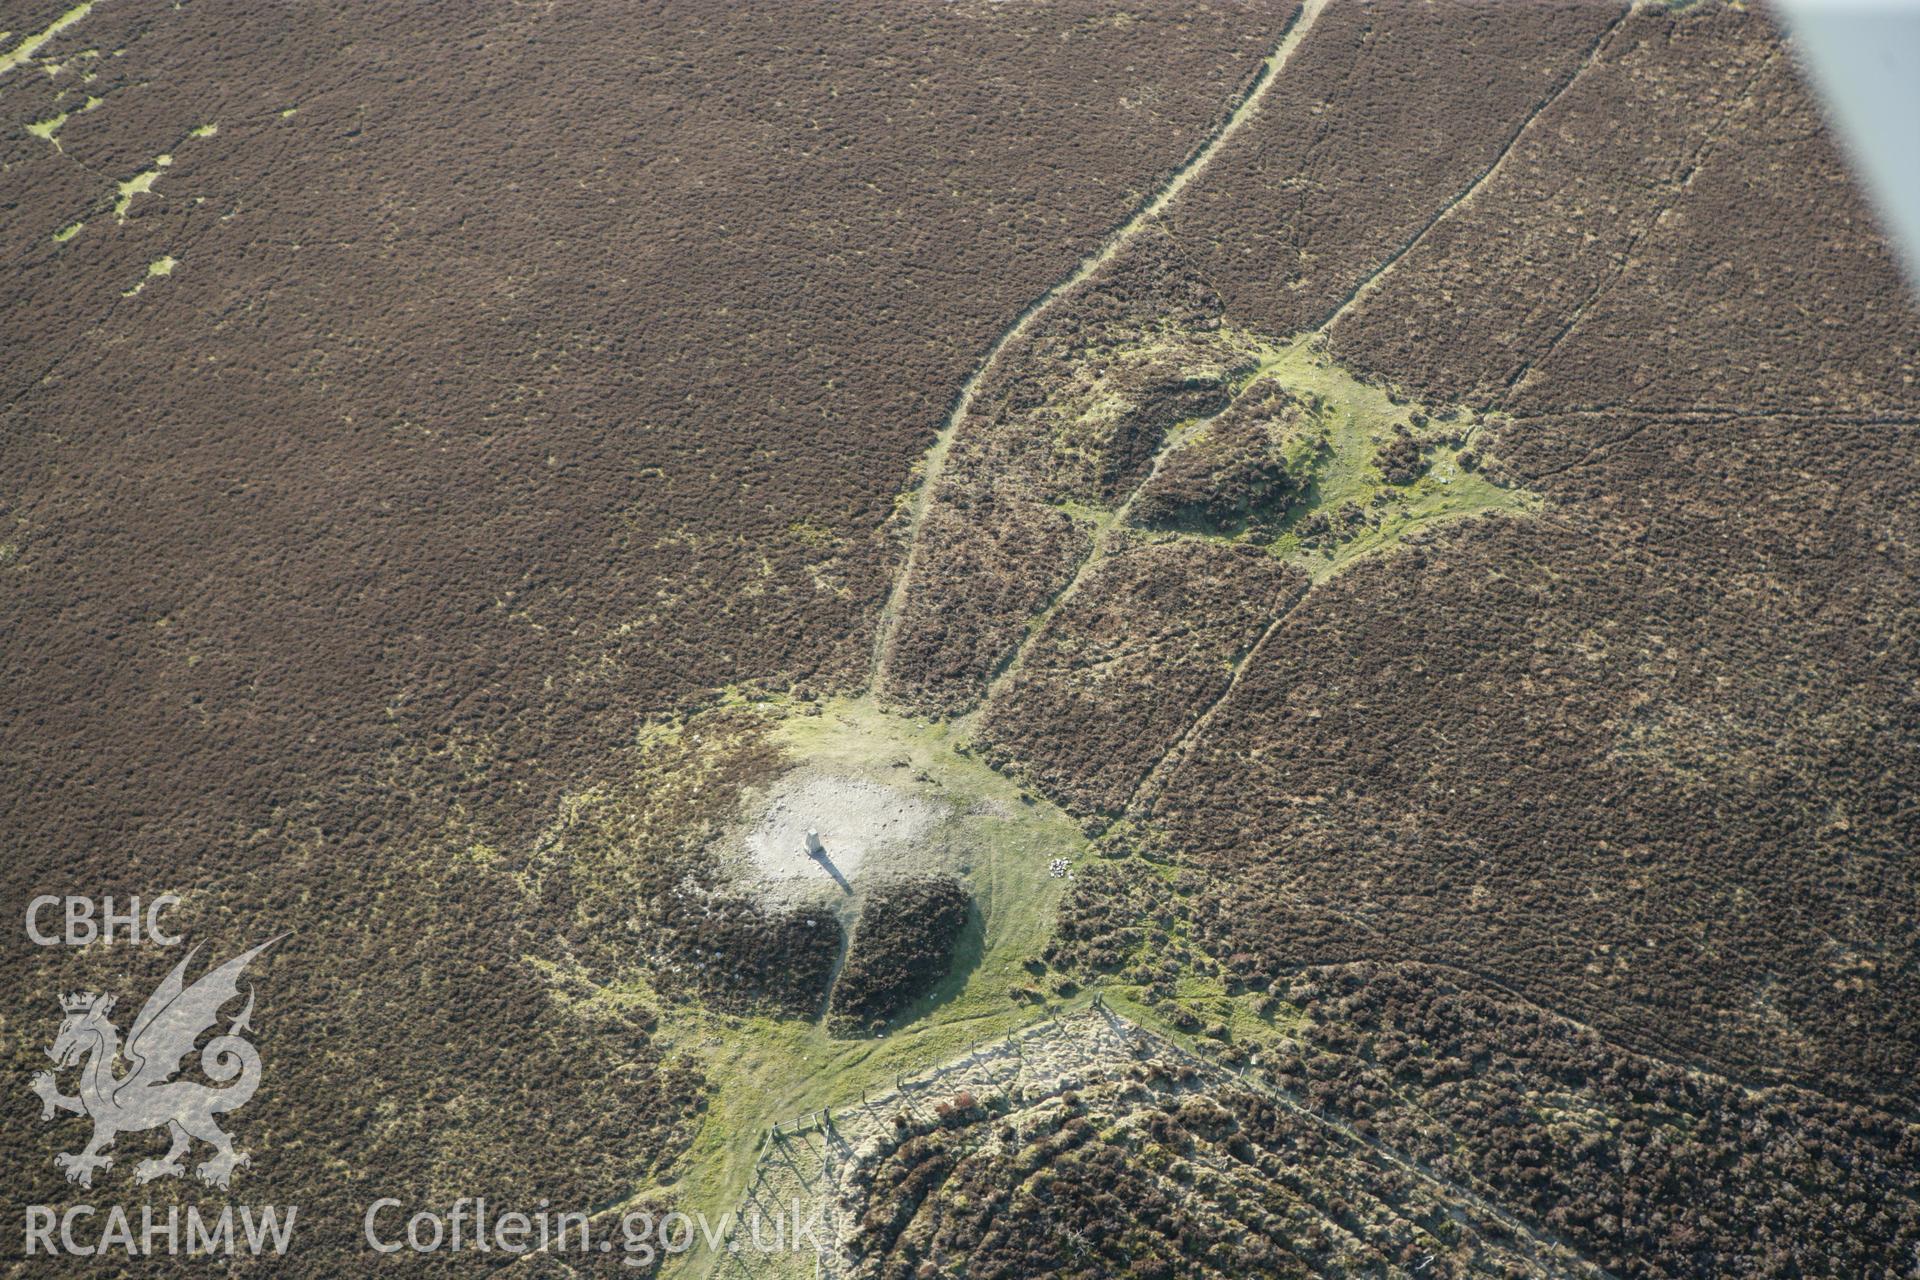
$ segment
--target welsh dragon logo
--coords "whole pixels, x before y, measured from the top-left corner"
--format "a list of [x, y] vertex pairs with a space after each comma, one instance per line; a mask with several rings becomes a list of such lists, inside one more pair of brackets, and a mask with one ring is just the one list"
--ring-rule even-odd
[[[213, 1148], [213, 1155], [195, 1168], [202, 1181], [225, 1189], [235, 1169], [250, 1162], [214, 1118], [242, 1107], [255, 1093], [262, 1069], [257, 1049], [245, 1038], [254, 1004], [250, 990], [246, 1005], [224, 1033], [209, 1040], [200, 1052], [200, 1067], [214, 1085], [174, 1079], [201, 1035], [216, 1023], [221, 1007], [237, 997], [240, 976], [251, 961], [282, 939], [276, 937], [210, 971], [187, 987], [183, 975], [199, 948], [193, 948], [158, 986], [133, 1022], [125, 1045], [109, 1016], [116, 1001], [112, 995], [78, 993], [61, 997], [65, 1018], [48, 1054], [61, 1070], [79, 1065], [78, 1094], [62, 1094], [52, 1072], [37, 1072], [30, 1086], [41, 1099], [43, 1121], [62, 1111], [88, 1116], [95, 1126], [82, 1152], [57, 1154], [53, 1160], [71, 1182], [90, 1187], [95, 1170], [112, 1167], [113, 1157], [105, 1151], [120, 1133], [168, 1127], [172, 1144], [163, 1157], [143, 1160], [134, 1169], [137, 1182], [185, 1175], [183, 1160], [195, 1138]], [[115, 1074], [123, 1060], [126, 1073]]]

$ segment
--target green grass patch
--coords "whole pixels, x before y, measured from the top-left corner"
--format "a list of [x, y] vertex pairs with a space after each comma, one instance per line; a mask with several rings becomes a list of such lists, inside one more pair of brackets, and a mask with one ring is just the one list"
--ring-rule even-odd
[[[642, 1001], [661, 1019], [655, 1042], [668, 1054], [686, 1054], [700, 1065], [709, 1082], [708, 1107], [678, 1181], [634, 1189], [628, 1204], [671, 1196], [681, 1208], [718, 1220], [743, 1195], [769, 1127], [826, 1108], [841, 1108], [968, 1051], [975, 1042], [999, 1038], [1035, 1020], [1037, 1008], [1009, 994], [1036, 981], [1025, 965], [1043, 952], [1052, 935], [1058, 904], [1071, 883], [1048, 874], [1052, 858], [1080, 860], [1089, 842], [1068, 815], [960, 750], [955, 726], [892, 714], [866, 698], [832, 700], [817, 709], [775, 698], [758, 703], [770, 720], [769, 738], [789, 763], [922, 793], [945, 806], [945, 815], [926, 838], [956, 852], [967, 868], [962, 877], [975, 901], [974, 922], [963, 935], [949, 976], [876, 1038], [839, 1038], [819, 1020], [722, 1014], [693, 1005], [656, 999], [640, 978], [596, 998]], [[695, 1255], [681, 1265], [697, 1269], [718, 1262]]]
[[151, 192], [154, 184], [165, 168], [170, 167], [174, 160], [170, 154], [163, 154], [155, 158], [154, 166], [120, 182], [113, 212], [117, 221], [124, 222], [133, 199], [138, 195]]
[[[1387, 388], [1361, 381], [1329, 357], [1313, 334], [1283, 344], [1226, 330], [1206, 336], [1209, 344], [1222, 342], [1252, 356], [1235, 377], [1234, 403], [1267, 379], [1315, 405], [1311, 457], [1299, 459], [1310, 478], [1280, 521], [1271, 526], [1210, 531], [1181, 528], [1172, 535], [1255, 542], [1280, 558], [1301, 565], [1317, 582], [1362, 557], [1395, 548], [1417, 527], [1492, 511], [1528, 511], [1539, 506], [1534, 494], [1490, 480], [1470, 457], [1480, 425], [1460, 410], [1435, 411], [1394, 396]], [[1381, 453], [1402, 433], [1421, 446], [1422, 472], [1408, 483], [1389, 483], [1381, 468]], [[1167, 451], [1203, 446], [1208, 419], [1183, 424], [1168, 436]], [[1364, 523], [1348, 524], [1343, 516], [1350, 510], [1364, 514]], [[1316, 516], [1327, 520], [1332, 532], [1318, 530]]]
[[56, 135], [59, 130], [70, 117], [72, 112], [63, 111], [49, 118], [27, 125], [26, 130], [31, 135], [58, 146]]
[[145, 277], [123, 293], [123, 298], [138, 295], [152, 279], [170, 275], [179, 262], [170, 255], [166, 255], [150, 263]]
[[93, 0], [85, 1], [63, 12], [46, 27], [24, 39], [12, 49], [0, 54], [0, 76], [32, 59], [40, 48], [66, 28], [84, 19], [93, 7]]
[[[1292, 391], [1318, 397], [1326, 443], [1315, 461], [1308, 493], [1280, 525], [1280, 537], [1269, 545], [1274, 553], [1303, 566], [1317, 581], [1361, 557], [1397, 546], [1414, 528], [1491, 511], [1516, 511], [1537, 508], [1537, 499], [1523, 490], [1501, 486], [1462, 462], [1479, 427], [1457, 410], [1439, 412], [1396, 398], [1384, 387], [1363, 382], [1328, 357], [1313, 338], [1302, 338], [1275, 350], [1267, 370]], [[1379, 467], [1379, 456], [1400, 428], [1423, 446], [1428, 460], [1422, 474], [1408, 484], [1388, 484]], [[1350, 505], [1378, 518], [1332, 546], [1308, 547], [1300, 529], [1316, 514], [1333, 518]]]

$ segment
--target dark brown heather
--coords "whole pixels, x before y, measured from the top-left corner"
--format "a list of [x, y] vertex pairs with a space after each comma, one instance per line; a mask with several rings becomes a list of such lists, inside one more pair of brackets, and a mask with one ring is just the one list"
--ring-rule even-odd
[[1194, 266], [1222, 295], [1236, 323], [1282, 335], [1317, 326], [1368, 276], [1402, 247], [1494, 161], [1532, 113], [1573, 78], [1587, 52], [1624, 13], [1620, 6], [1594, 2], [1487, 5], [1455, 0], [1387, 3], [1334, 3], [1325, 8], [1285, 74], [1267, 97], [1262, 119], [1221, 148], [1202, 183], [1169, 212], [1168, 222]]
[[[0, 82], [0, 434], [1, 807], [9, 920], [35, 892], [190, 892], [196, 933], [224, 951], [297, 922], [262, 987], [261, 1040], [279, 1099], [246, 1195], [303, 1204], [303, 1249], [278, 1274], [335, 1274], [360, 1243], [333, 1169], [377, 1159], [397, 1195], [461, 1186], [606, 1204], [669, 1171], [697, 1103], [698, 1075], [652, 1049], [644, 1020], [573, 1016], [524, 963], [591, 914], [573, 899], [517, 906], [513, 874], [562, 790], [590, 785], [641, 721], [734, 682], [855, 682], [896, 551], [887, 531], [895, 501], [964, 375], [1000, 328], [1124, 217], [1206, 134], [1279, 35], [1285, 10], [1203, 4], [1118, 16], [1106, 4], [720, 8], [102, 3]], [[24, 1072], [65, 967], [15, 935], [7, 947], [8, 990], [28, 998], [8, 1059]], [[17, 1106], [3, 1123], [8, 1150], [41, 1152], [8, 1182], [9, 1195], [46, 1203], [65, 1193], [36, 1114]], [[159, 956], [122, 955], [96, 980], [132, 988], [160, 977]], [[692, 831], [736, 794], [723, 787], [677, 817]], [[47, 18], [39, 5], [0, 22], [19, 36]], [[26, 130], [67, 110], [52, 142]]]

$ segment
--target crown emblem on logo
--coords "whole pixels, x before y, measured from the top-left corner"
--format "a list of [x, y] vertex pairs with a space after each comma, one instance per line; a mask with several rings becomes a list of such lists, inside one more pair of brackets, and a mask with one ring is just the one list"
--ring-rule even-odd
[[[109, 1148], [120, 1133], [168, 1128], [173, 1143], [164, 1155], [141, 1160], [133, 1172], [136, 1183], [186, 1175], [185, 1157], [195, 1139], [213, 1148], [212, 1157], [197, 1166], [197, 1175], [209, 1185], [226, 1189], [235, 1170], [250, 1162], [213, 1118], [244, 1106], [256, 1092], [261, 1074], [260, 1054], [249, 1038], [254, 993], [223, 1034], [216, 1034], [221, 1009], [241, 996], [240, 981], [247, 965], [283, 938], [283, 934], [215, 967], [188, 984], [185, 976], [199, 949], [192, 948], [150, 994], [123, 1044], [120, 1029], [109, 1018], [117, 1000], [113, 994], [87, 991], [62, 993], [58, 999], [67, 1016], [47, 1053], [59, 1071], [78, 1070], [81, 1082], [76, 1094], [63, 1093], [53, 1072], [43, 1070], [32, 1077], [31, 1090], [40, 1098], [43, 1121], [63, 1112], [91, 1119], [93, 1135], [82, 1150], [58, 1154], [53, 1161], [71, 1182], [90, 1188], [97, 1172], [113, 1165]], [[186, 1058], [198, 1049], [200, 1073], [213, 1083], [177, 1079]]]

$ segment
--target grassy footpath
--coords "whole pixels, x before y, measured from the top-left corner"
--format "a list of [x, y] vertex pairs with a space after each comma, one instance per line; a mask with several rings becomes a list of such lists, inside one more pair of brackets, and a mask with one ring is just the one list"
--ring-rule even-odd
[[[629, 1204], [672, 1196], [688, 1213], [703, 1212], [714, 1222], [737, 1205], [769, 1126], [824, 1108], [838, 1108], [965, 1052], [978, 1040], [1000, 1037], [1034, 1019], [1035, 1007], [1009, 994], [1033, 980], [1023, 966], [1046, 947], [1067, 881], [1048, 875], [1052, 858], [1080, 859], [1089, 848], [1077, 825], [1060, 810], [957, 750], [953, 728], [888, 713], [864, 698], [825, 703], [819, 715], [787, 714], [772, 735], [797, 764], [924, 792], [950, 808], [929, 840], [965, 867], [981, 927], [968, 930], [950, 977], [878, 1039], [836, 1039], [819, 1022], [728, 1016], [660, 1002], [660, 1043], [698, 1058], [711, 1088], [708, 1110], [678, 1182], [640, 1191]], [[684, 1274], [702, 1275], [720, 1259], [697, 1251], [679, 1261]]]
[[[770, 739], [795, 767], [914, 792], [938, 804], [943, 815], [909, 853], [892, 852], [905, 869], [944, 867], [960, 870], [978, 907], [948, 979], [877, 1038], [837, 1039], [817, 1020], [733, 1016], [660, 1001], [640, 990], [608, 995], [644, 1001], [660, 1016], [659, 1045], [697, 1060], [711, 1087], [706, 1113], [677, 1181], [642, 1189], [613, 1211], [668, 1202], [716, 1223], [738, 1207], [771, 1126], [846, 1107], [1033, 1021], [1040, 1011], [1021, 993], [1036, 981], [1026, 966], [1045, 952], [1068, 881], [1049, 876], [1049, 861], [1090, 857], [1087, 839], [1068, 815], [967, 752], [968, 722], [934, 722], [901, 715], [865, 697], [839, 699], [814, 707], [776, 698], [756, 702], [772, 720]], [[1321, 579], [1360, 557], [1390, 549], [1417, 526], [1494, 510], [1524, 510], [1536, 504], [1531, 494], [1499, 486], [1462, 460], [1479, 427], [1453, 414], [1428, 414], [1338, 367], [1311, 336], [1282, 344], [1230, 330], [1212, 339], [1243, 358], [1233, 382], [1235, 399], [1268, 378], [1317, 403], [1308, 486], [1280, 524], [1259, 531], [1159, 534], [1250, 540]], [[1270, 1005], [1258, 1014], [1250, 997], [1229, 995], [1218, 979], [1188, 972], [1176, 983], [1175, 1001], [1218, 1032], [1250, 1047], [1286, 1034], [1298, 1011]], [[1204, 1038], [1177, 1031], [1136, 986], [1115, 982], [1104, 993], [1121, 1014], [1190, 1048]], [[1424, 447], [1425, 467], [1409, 484], [1388, 485], [1381, 474], [1380, 453], [1404, 429]], [[1306, 546], [1293, 530], [1306, 518], [1348, 509], [1371, 513], [1350, 536]], [[678, 1275], [708, 1276], [722, 1257], [698, 1249], [674, 1261]], [[1183, 424], [1162, 453], [1184, 447], [1201, 424]], [[1126, 505], [1103, 514], [1108, 525], [1125, 521]], [[1091, 998], [1082, 992], [1058, 1005], [1072, 1008]]]

